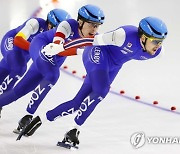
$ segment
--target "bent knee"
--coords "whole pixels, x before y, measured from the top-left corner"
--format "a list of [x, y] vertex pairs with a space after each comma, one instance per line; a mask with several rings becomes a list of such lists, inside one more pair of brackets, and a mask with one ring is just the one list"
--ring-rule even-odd
[[107, 87], [105, 88], [98, 88], [94, 90], [95, 93], [103, 97], [104, 98], [108, 93], [110, 89], [111, 88]]

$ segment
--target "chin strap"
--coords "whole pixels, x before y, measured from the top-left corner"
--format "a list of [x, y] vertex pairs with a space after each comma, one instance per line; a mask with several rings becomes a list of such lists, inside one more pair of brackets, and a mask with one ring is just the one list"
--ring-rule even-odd
[[83, 26], [85, 22], [83, 21], [82, 25], [80, 26], [79, 27], [80, 31], [84, 38], [84, 36], [82, 30]]
[[144, 47], [144, 51], [147, 51], [145, 46], [147, 41], [147, 39], [146, 37], [144, 43], [142, 40], [142, 43]]

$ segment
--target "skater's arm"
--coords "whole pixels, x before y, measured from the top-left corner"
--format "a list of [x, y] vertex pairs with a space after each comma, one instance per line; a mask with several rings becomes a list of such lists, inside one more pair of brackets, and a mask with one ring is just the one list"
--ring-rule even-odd
[[50, 43], [44, 47], [43, 52], [47, 55], [52, 55], [67, 56], [76, 55], [81, 53], [82, 54], [83, 49], [78, 49], [85, 46], [92, 45], [93, 39], [93, 37], [85, 38], [83, 38], [75, 39], [66, 43], [64, 43], [65, 41], [65, 39], [69, 38], [72, 33], [73, 33], [73, 29], [72, 25], [76, 24], [73, 20], [67, 21], [69, 20], [61, 22], [58, 26], [52, 43]]
[[59, 53], [60, 52], [65, 50], [64, 47], [64, 45], [65, 39], [69, 37], [72, 31], [70, 24], [66, 21], [62, 21], [58, 26], [56, 30], [56, 32], [54, 36], [53, 41], [54, 42], [50, 43], [43, 48], [42, 51], [43, 52], [47, 55], [55, 55]]
[[39, 27], [39, 23], [36, 19], [32, 18], [33, 19], [28, 20], [25, 25], [16, 35], [14, 39], [14, 45], [15, 45], [27, 51], [29, 50], [30, 43], [31, 42], [27, 41], [30, 36], [31, 35], [35, 34], [38, 31]]
[[108, 32], [103, 34], [96, 35], [94, 39], [93, 45], [111, 45], [120, 46], [118, 47], [122, 46], [125, 40], [126, 36], [126, 34], [123, 28], [119, 28], [113, 31]]
[[80, 39], [76, 39], [65, 44], [57, 44], [51, 43], [44, 47], [43, 51], [44, 51], [46, 55], [56, 55], [56, 54], [60, 56], [69, 56], [82, 54], [84, 49], [82, 49], [82, 47], [89, 46], [91, 46], [93, 43], [94, 38], [78, 38]]
[[[125, 31], [121, 28], [119, 28], [115, 30], [107, 33], [96, 35], [93, 40], [93, 42], [89, 42], [88, 44], [82, 44], [82, 46], [97, 45], [109, 45], [122, 46], [125, 40], [125, 35], [126, 37]], [[77, 55], [77, 50], [75, 48], [78, 48], [78, 44], [75, 43], [72, 41], [74, 44], [74, 48], [70, 49], [68, 48], [70, 50], [63, 51], [59, 53], [57, 54], [61, 56], [66, 56]], [[89, 38], [87, 38], [82, 38], [79, 40], [85, 40]], [[83, 53], [81, 49], [81, 54]], [[66, 49], [66, 46], [63, 47]]]
[[58, 53], [59, 56], [69, 56], [78, 55], [82, 55], [84, 50], [83, 48], [72, 48], [65, 50], [62, 52]]
[[90, 46], [94, 43], [93, 42], [94, 38], [78, 38], [80, 39], [76, 39], [65, 44], [64, 47], [65, 50], [61, 52], [58, 53], [59, 56], [68, 56], [77, 55], [81, 55], [83, 53], [84, 49], [81, 47]]
[[72, 31], [70, 24], [66, 21], [62, 21], [58, 26], [54, 37], [53, 39], [53, 43], [58, 44], [64, 44], [65, 40], [66, 37], [67, 39], [70, 35]]

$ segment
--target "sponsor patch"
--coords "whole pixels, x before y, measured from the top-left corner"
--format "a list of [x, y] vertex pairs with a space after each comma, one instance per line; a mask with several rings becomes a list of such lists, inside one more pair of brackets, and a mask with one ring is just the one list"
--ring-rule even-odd
[[102, 57], [101, 48], [99, 47], [95, 47], [91, 49], [91, 59], [94, 63], [99, 64], [100, 64], [100, 61]]

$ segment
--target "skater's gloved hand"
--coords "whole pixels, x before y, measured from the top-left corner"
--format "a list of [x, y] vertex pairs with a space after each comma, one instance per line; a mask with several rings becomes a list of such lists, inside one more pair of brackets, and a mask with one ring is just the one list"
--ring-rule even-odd
[[42, 52], [46, 55], [55, 55], [59, 53], [60, 52], [64, 51], [65, 50], [63, 46], [63, 44], [59, 44], [51, 43], [47, 45], [42, 49]]

